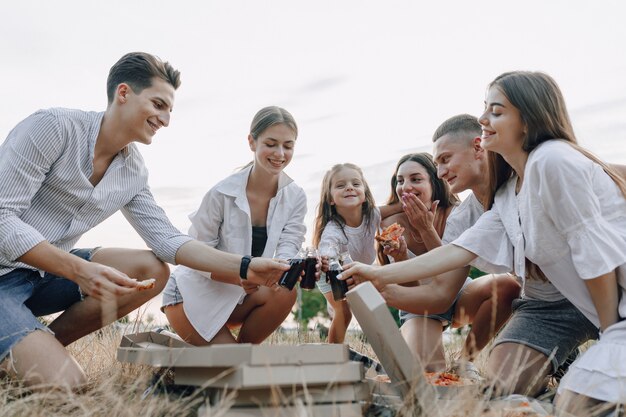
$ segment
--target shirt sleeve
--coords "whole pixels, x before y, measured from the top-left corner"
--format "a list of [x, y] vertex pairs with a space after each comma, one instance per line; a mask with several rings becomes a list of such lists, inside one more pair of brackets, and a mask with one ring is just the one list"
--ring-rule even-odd
[[465, 207], [460, 206], [453, 209], [446, 221], [444, 232], [442, 238], [442, 245], [450, 243], [460, 236], [464, 231], [468, 229], [471, 225], [467, 225], [464, 221], [463, 214], [465, 214]]
[[471, 264], [480, 270], [491, 273], [505, 273], [513, 270], [514, 258], [513, 246], [509, 239], [501, 219], [496, 204], [490, 210], [484, 213], [473, 226], [461, 234], [452, 244], [463, 248], [475, 254], [477, 257]]
[[10, 133], [0, 149], [0, 264], [6, 264], [12, 262], [46, 239], [42, 234], [19, 218], [30, 205], [33, 198], [40, 188], [55, 161], [61, 156], [64, 148], [64, 139], [57, 121], [53, 115], [44, 111], [39, 111], [19, 123]]
[[600, 199], [595, 191], [600, 188], [609, 189], [613, 186], [616, 190], [614, 198], [624, 198], [616, 185], [601, 167], [573, 148], [545, 150], [528, 169], [527, 181], [532, 190], [536, 190], [546, 215], [554, 224], [556, 228], [566, 239], [571, 252], [573, 264], [579, 276], [583, 279], [592, 279], [612, 271], [626, 261], [626, 245], [624, 239], [603, 215]]
[[344, 235], [339, 225], [332, 221], [327, 224], [322, 233], [320, 240], [318, 249], [321, 256], [334, 256], [339, 254], [332, 253], [331, 248], [335, 245], [340, 252], [347, 250], [348, 239]]
[[298, 194], [295, 200], [295, 204], [287, 222], [282, 230], [276, 250], [276, 258], [288, 259], [296, 255], [305, 240], [306, 227], [304, 224], [304, 220], [307, 210], [306, 196], [304, 190], [298, 188]]
[[143, 190], [133, 197], [131, 201], [124, 206], [121, 210], [123, 214], [129, 222], [159, 259], [170, 264], [176, 264], [175, 259], [177, 251], [183, 244], [193, 239], [191, 237], [182, 233], [175, 227], [171, 223], [163, 209], [157, 204], [147, 184]]

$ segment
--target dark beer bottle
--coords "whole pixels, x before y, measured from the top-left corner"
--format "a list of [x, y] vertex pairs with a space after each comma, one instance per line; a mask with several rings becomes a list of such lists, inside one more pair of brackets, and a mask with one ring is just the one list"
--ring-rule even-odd
[[305, 262], [305, 257], [306, 253], [301, 248], [297, 255], [293, 258], [289, 260], [290, 264], [290, 269], [287, 271], [285, 271], [278, 282], [279, 285], [290, 290], [292, 290], [298, 281], [301, 274], [303, 270]]
[[330, 284], [332, 291], [334, 300], [339, 301], [345, 299], [346, 294], [348, 290], [348, 286], [346, 282], [338, 279], [337, 277], [343, 270], [337, 256], [335, 256], [330, 258], [329, 263], [329, 269], [327, 273], [326, 272], [327, 279]]
[[314, 290], [316, 283], [316, 279], [315, 275], [317, 271], [317, 265], [319, 257], [317, 249], [314, 247], [308, 247], [306, 251], [305, 268], [304, 266], [305, 274], [300, 283], [300, 287], [305, 290]]

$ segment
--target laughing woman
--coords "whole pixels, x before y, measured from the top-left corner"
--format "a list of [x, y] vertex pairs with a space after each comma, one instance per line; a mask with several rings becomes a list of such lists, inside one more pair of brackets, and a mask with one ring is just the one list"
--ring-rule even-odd
[[[283, 170], [291, 161], [296, 143], [298, 130], [294, 119], [290, 113], [278, 106], [262, 108], [254, 117], [248, 137], [249, 146], [254, 155], [254, 161], [243, 169], [221, 181], [206, 194], [198, 210], [190, 216], [191, 222], [190, 235], [218, 249], [237, 254], [287, 259], [296, 255], [304, 240], [305, 231], [306, 195]], [[295, 291], [251, 285], [242, 279], [239, 286], [224, 282], [219, 275], [197, 271], [186, 267], [179, 267], [171, 276], [164, 291], [163, 309], [173, 329], [185, 340], [195, 345], [204, 345], [218, 343], [261, 343], [280, 325], [290, 312], [296, 297]], [[234, 328], [240, 328], [236, 338], [230, 331]]]
[[453, 242], [412, 260], [385, 267], [374, 267], [357, 264], [343, 272], [344, 278], [350, 276], [357, 283], [367, 279], [377, 284], [410, 281], [442, 273], [472, 262], [481, 269], [496, 272], [512, 271], [523, 278], [527, 264], [539, 269], [569, 301], [573, 304], [603, 333], [598, 342], [573, 364], [559, 386], [557, 406], [580, 415], [589, 415], [589, 407], [600, 403], [623, 404], [626, 400], [626, 314], [626, 184], [617, 172], [577, 144], [561, 92], [554, 80], [543, 73], [527, 72], [511, 72], [497, 77], [488, 88], [484, 113], [480, 119], [483, 128], [482, 147], [492, 152], [489, 171], [493, 177], [494, 202], [491, 210], [485, 213], [474, 226]]

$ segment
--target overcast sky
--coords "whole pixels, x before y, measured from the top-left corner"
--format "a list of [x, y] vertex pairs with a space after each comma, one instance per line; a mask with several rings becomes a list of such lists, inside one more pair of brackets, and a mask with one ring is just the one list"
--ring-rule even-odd
[[626, 31], [624, 2], [618, 1], [440, 1], [227, 1], [177, 2], [156, 0], [144, 1], [38, 1], [2, 1], [0, 33], [0, 73], [3, 82], [0, 125], [0, 142], [17, 122], [39, 108], [58, 106], [102, 111], [106, 105], [105, 83], [109, 67], [124, 53], [137, 50], [151, 52], [172, 63], [182, 74], [182, 87], [178, 90], [171, 126], [159, 132], [152, 145], [140, 147], [150, 170], [152, 187], [188, 185], [206, 188], [252, 158], [246, 143], [250, 120], [258, 108], [275, 103], [292, 111], [301, 129], [295, 157], [288, 171], [300, 183], [319, 182], [322, 172], [335, 162], [350, 161], [364, 166], [392, 162], [408, 150], [430, 150], [430, 135], [442, 120], [461, 111], [477, 114], [482, 110], [485, 87], [500, 72], [515, 69], [543, 70], [555, 77], [562, 87], [582, 140], [597, 142], [602, 137], [588, 137], [586, 128], [604, 128], [622, 134], [626, 131], [622, 116], [626, 108]]

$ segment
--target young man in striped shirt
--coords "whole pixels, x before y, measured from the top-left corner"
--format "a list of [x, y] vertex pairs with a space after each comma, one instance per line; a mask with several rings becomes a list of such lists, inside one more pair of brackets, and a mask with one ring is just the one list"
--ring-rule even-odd
[[[108, 107], [103, 113], [57, 108], [38, 111], [18, 124], [0, 147], [0, 318], [0, 369], [15, 375], [29, 386], [41, 384], [77, 388], [86, 382], [85, 374], [64, 347], [78, 339], [127, 314], [159, 293], [170, 275], [167, 263], [178, 264], [230, 277], [233, 284], [239, 285], [242, 278], [261, 285], [273, 285], [288, 266], [269, 259], [243, 257], [218, 251], [178, 231], [155, 201], [149, 189], [147, 171], [135, 142], [150, 144], [158, 129], [168, 126], [176, 89], [180, 84], [179, 72], [168, 63], [146, 53], [128, 53], [111, 68], [107, 82]], [[75, 250], [73, 246], [83, 234], [118, 210], [122, 212], [151, 250], [99, 248]], [[47, 327], [39, 322], [36, 317], [61, 311], [65, 311]], [[153, 288], [140, 291], [151, 278], [156, 279]]]

